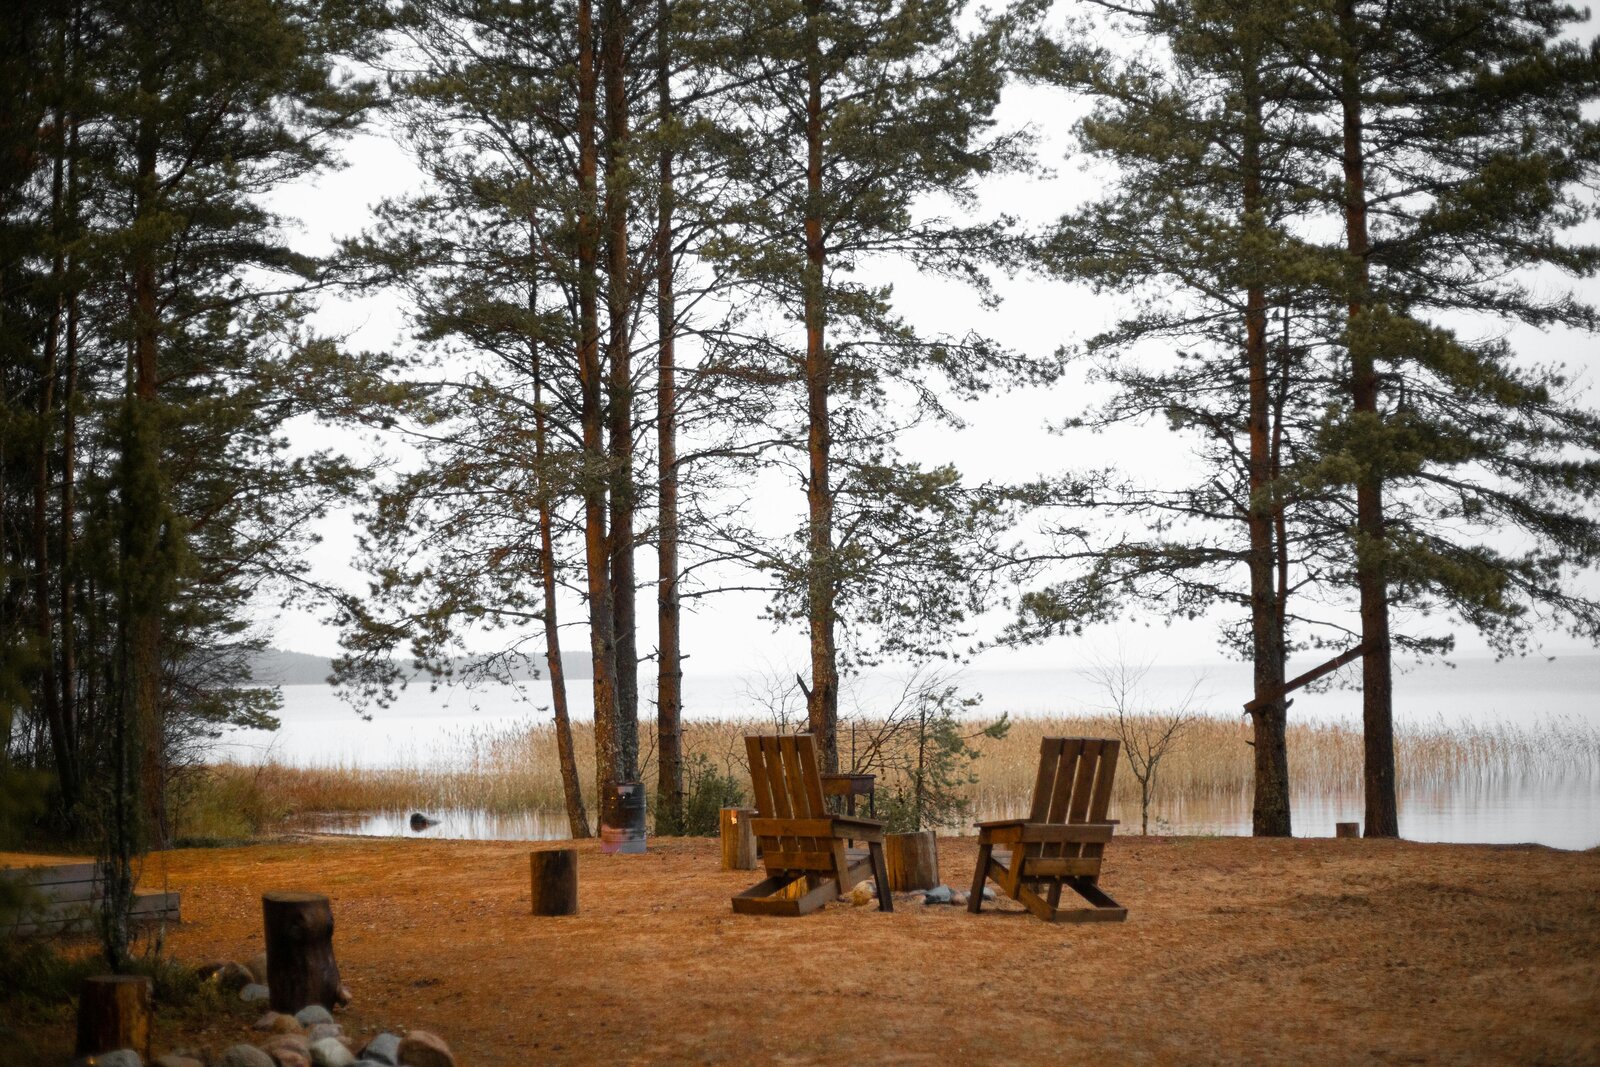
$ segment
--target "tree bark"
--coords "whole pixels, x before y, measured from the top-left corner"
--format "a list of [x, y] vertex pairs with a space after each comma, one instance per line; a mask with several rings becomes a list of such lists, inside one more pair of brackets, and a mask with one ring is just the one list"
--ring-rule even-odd
[[606, 451], [604, 443], [604, 413], [601, 401], [602, 374], [598, 322], [598, 228], [595, 59], [592, 0], [578, 0], [578, 121], [580, 198], [577, 240], [580, 335], [578, 359], [581, 398], [580, 417], [585, 467], [583, 474], [586, 580], [593, 678], [596, 784], [602, 823], [614, 813], [616, 783], [623, 779], [616, 694], [617, 676], [609, 567], [611, 554], [607, 534]]
[[578, 855], [576, 849], [544, 849], [530, 852], [532, 914], [542, 916], [576, 915], [578, 911]]
[[79, 1056], [91, 1056], [120, 1049], [132, 1049], [145, 1059], [151, 1055], [152, 979], [142, 976], [115, 975], [91, 977], [83, 981], [78, 1005], [75, 1052]]
[[[1291, 826], [1286, 737], [1286, 702], [1281, 695], [1263, 700], [1265, 694], [1281, 694], [1286, 666], [1277, 577], [1278, 549], [1275, 543], [1275, 513], [1280, 507], [1273, 478], [1270, 434], [1272, 402], [1269, 385], [1265, 280], [1252, 278], [1247, 286], [1245, 318], [1248, 380], [1248, 526], [1254, 694], [1258, 702], [1251, 714], [1254, 726], [1254, 779], [1253, 834], [1257, 836], [1290, 836]], [[1264, 222], [1261, 164], [1261, 99], [1256, 74], [1247, 56], [1244, 74], [1243, 225], [1246, 232], [1259, 232]]]
[[271, 892], [263, 895], [262, 902], [271, 1009], [291, 1015], [315, 1003], [331, 1009], [341, 1000], [341, 983], [332, 943], [334, 922], [328, 898], [320, 894], [301, 892]]
[[630, 135], [626, 83], [626, 42], [629, 26], [622, 0], [605, 0], [601, 29], [601, 63], [605, 100], [605, 215], [607, 267], [609, 446], [613, 472], [610, 487], [610, 573], [617, 684], [616, 689], [620, 775], [625, 781], [638, 779], [637, 600], [634, 557], [633, 412], [634, 393], [629, 323], [630, 290], [629, 269], [627, 148]]
[[934, 888], [940, 884], [936, 835], [932, 829], [907, 833], [886, 834], [884, 840], [884, 852], [889, 890], [896, 892]]
[[[1366, 836], [1398, 837], [1392, 714], [1392, 685], [1382, 471], [1375, 448], [1361, 465], [1357, 479], [1356, 570], [1363, 644], [1363, 727]], [[1349, 282], [1348, 330], [1351, 365], [1350, 389], [1355, 420], [1368, 422], [1374, 432], [1382, 422], [1377, 403], [1379, 387], [1374, 356], [1361, 319], [1367, 314], [1370, 286], [1368, 257], [1370, 252], [1366, 202], [1359, 30], [1354, 0], [1342, 0], [1339, 21], [1344, 50], [1341, 65], [1342, 148]]]
[[832, 376], [831, 358], [825, 344], [825, 255], [822, 210], [822, 60], [818, 29], [821, 13], [821, 0], [805, 0], [805, 59], [808, 83], [805, 123], [807, 154], [807, 195], [804, 220], [806, 255], [803, 282], [803, 304], [807, 341], [804, 374], [806, 383], [808, 430], [808, 586], [807, 593], [812, 685], [807, 695], [809, 728], [816, 741], [822, 774], [838, 772], [837, 719], [839, 687], [836, 640], [836, 598], [837, 580], [833, 540], [834, 499], [830, 471], [831, 433], [829, 405]]
[[[558, 756], [570, 833], [574, 839], [587, 839], [590, 835], [576, 762], [559, 636], [556, 563], [553, 542], [553, 518], [552, 497], [547, 476], [547, 418], [543, 401], [542, 346], [536, 338], [531, 345], [534, 383], [536, 481], [538, 488], [537, 517], [540, 541], [540, 567], [543, 597], [542, 614]], [[530, 306], [536, 307], [537, 281], [530, 279]]]
[[[132, 276], [134, 344], [122, 491], [125, 519], [122, 580], [126, 617], [124, 696], [131, 710], [144, 843], [159, 846], [166, 838], [164, 792], [164, 732], [160, 701], [162, 617], [170, 574], [165, 542], [172, 532], [167, 528], [159, 414], [157, 410], [159, 323], [155, 248], [146, 232], [135, 240]], [[136, 143], [135, 225], [146, 223], [158, 210], [157, 133], [151, 121], [142, 121]]]
[[681, 833], [683, 821], [682, 708], [682, 676], [680, 643], [679, 566], [679, 521], [676, 425], [677, 406], [675, 372], [674, 153], [671, 144], [673, 113], [670, 78], [670, 0], [658, 0], [658, 117], [663, 132], [659, 163], [657, 311], [658, 351], [657, 381], [658, 507], [658, 676], [657, 680], [658, 820]]

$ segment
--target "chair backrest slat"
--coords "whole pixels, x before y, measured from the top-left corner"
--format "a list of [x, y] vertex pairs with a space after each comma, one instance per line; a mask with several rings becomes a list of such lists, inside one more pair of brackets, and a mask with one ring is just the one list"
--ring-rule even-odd
[[[752, 788], [759, 817], [772, 819], [807, 819], [828, 817], [815, 751], [814, 739], [810, 735], [746, 737], [746, 746], [750, 764]], [[762, 851], [783, 852], [817, 852], [831, 847], [831, 840], [807, 837], [782, 836], [762, 839]]]
[[1031, 822], [1047, 822], [1051, 794], [1060, 763], [1063, 742], [1061, 738], [1046, 737], [1041, 740], [1040, 757], [1029, 818]]

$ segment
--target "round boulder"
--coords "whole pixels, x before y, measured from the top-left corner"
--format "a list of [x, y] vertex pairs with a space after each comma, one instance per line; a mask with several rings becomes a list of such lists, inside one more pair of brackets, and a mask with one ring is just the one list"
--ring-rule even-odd
[[216, 1062], [215, 1067], [276, 1067], [273, 1058], [259, 1048], [245, 1044], [238, 1044], [226, 1049]]
[[456, 1067], [456, 1062], [448, 1046], [443, 1039], [427, 1031], [414, 1029], [399, 1044], [398, 1057], [401, 1067]]

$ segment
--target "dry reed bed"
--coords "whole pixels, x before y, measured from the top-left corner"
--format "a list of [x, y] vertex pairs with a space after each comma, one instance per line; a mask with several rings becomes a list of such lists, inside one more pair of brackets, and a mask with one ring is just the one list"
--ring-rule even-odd
[[[257, 765], [229, 763], [204, 768], [182, 809], [191, 833], [249, 834], [299, 813], [468, 808], [498, 813], [562, 809], [562, 791], [551, 726], [536, 724], [501, 732], [475, 732], [462, 737], [432, 763], [385, 768], [333, 765], [293, 767], [274, 762]], [[1396, 732], [1401, 789], [1472, 788], [1510, 780], [1583, 778], [1600, 774], [1600, 726], [1574, 719], [1549, 719], [1528, 725], [1507, 723], [1407, 726]], [[1252, 784], [1252, 755], [1249, 724], [1239, 720], [1201, 717], [1191, 725], [1161, 765], [1152, 802], [1163, 808], [1244, 796]], [[1021, 813], [1030, 797], [1042, 736], [1116, 736], [1116, 721], [1107, 715], [1015, 718], [1005, 738], [974, 741], [981, 754], [971, 767], [975, 780], [964, 790], [975, 811], [989, 817]], [[1287, 736], [1292, 779], [1297, 793], [1336, 793], [1360, 789], [1361, 731], [1351, 724], [1309, 722], [1291, 725]], [[770, 723], [750, 720], [696, 720], [685, 724], [685, 751], [748, 788], [742, 737], [772, 730]], [[592, 804], [593, 732], [576, 723], [577, 762]], [[1117, 779], [1117, 806], [1137, 811], [1137, 782], [1124, 766]], [[643, 781], [655, 781], [654, 732], [643, 728]], [[841, 737], [842, 761], [849, 764], [848, 733]]]

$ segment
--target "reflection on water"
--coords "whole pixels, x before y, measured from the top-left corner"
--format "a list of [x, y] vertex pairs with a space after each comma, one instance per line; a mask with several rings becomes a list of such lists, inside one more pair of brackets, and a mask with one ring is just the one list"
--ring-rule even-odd
[[[1414, 841], [1500, 844], [1537, 843], [1568, 849], [1600, 847], [1600, 775], [1586, 781], [1532, 782], [1498, 781], [1483, 785], [1403, 792], [1400, 797], [1401, 837]], [[439, 823], [413, 832], [410, 811], [307, 815], [294, 820], [289, 829], [307, 832], [438, 839], [555, 841], [570, 836], [565, 813], [540, 811], [500, 814], [471, 808], [426, 812]], [[1249, 796], [1162, 803], [1152, 808], [1151, 832], [1178, 835], [1248, 835], [1252, 822]], [[1297, 793], [1292, 800], [1295, 835], [1332, 838], [1336, 821], [1362, 821], [1363, 801], [1359, 792], [1343, 793]], [[1111, 815], [1121, 819], [1123, 833], [1138, 833], [1139, 811], [1113, 809]], [[1021, 812], [982, 812], [984, 818], [1009, 817]]]

